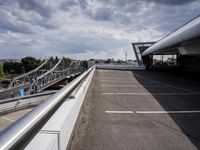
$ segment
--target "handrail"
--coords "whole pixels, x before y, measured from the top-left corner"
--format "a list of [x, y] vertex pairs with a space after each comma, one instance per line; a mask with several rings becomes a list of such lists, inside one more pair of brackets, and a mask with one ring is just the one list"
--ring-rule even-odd
[[0, 133], [0, 150], [11, 149], [20, 149], [24, 148], [43, 126], [53, 114], [62, 104], [66, 99], [74, 90], [84, 79], [95, 67], [95, 65], [89, 69], [82, 74], [74, 80], [71, 82], [65, 87], [50, 97], [27, 114], [23, 117], [18, 120]]

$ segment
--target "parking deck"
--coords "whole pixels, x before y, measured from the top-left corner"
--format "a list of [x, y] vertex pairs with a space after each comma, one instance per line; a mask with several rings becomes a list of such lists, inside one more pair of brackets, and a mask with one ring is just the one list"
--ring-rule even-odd
[[148, 150], [152, 149], [163, 150], [175, 149], [176, 150], [189, 150], [200, 149], [200, 83], [186, 79], [181, 78], [177, 76], [170, 76], [163, 73], [142, 71], [135, 71], [99, 70], [97, 69], [94, 76], [81, 111], [70, 147], [70, 150], [131, 150], [135, 149]]

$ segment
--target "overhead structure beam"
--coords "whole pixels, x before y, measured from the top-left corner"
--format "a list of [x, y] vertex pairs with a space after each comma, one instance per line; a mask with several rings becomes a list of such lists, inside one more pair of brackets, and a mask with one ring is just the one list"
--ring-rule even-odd
[[165, 49], [172, 47], [176, 47], [180, 46], [180, 44], [200, 37], [200, 16], [197, 16], [197, 17], [193, 19], [179, 28], [173, 32], [169, 34], [150, 47], [145, 51], [142, 54], [142, 56], [164, 52]]
[[[141, 48], [147, 46], [149, 47], [155, 43], [156, 42], [139, 42], [137, 43], [132, 43], [133, 50], [137, 61], [139, 66], [142, 65], [141, 62], [143, 60], [139, 60], [142, 59], [138, 57], [141, 56], [142, 52], [140, 49]], [[144, 51], [146, 49], [145, 47]]]

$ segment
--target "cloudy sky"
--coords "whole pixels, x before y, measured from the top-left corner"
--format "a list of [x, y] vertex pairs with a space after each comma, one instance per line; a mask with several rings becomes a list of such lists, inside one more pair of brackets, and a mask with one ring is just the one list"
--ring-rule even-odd
[[186, 22], [200, 14], [200, 0], [0, 0], [0, 58], [20, 58], [26, 56], [32, 56], [40, 58], [51, 56], [63, 56], [81, 59], [98, 58], [106, 58], [125, 59], [125, 52], [128, 51], [128, 57], [133, 59], [134, 57], [131, 44], [133, 42], [155, 41], [182, 25]]

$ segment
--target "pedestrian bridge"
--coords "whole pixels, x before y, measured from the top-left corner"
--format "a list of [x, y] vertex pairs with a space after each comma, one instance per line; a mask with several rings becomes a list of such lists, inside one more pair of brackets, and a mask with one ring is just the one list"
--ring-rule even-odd
[[40, 66], [33, 70], [17, 77], [12, 80], [7, 89], [0, 91], [0, 99], [3, 99], [18, 96], [19, 90], [23, 88], [25, 91], [26, 95], [32, 94], [34, 93], [38, 93], [47, 88], [63, 80], [64, 79], [70, 78], [78, 75], [82, 73], [83, 69], [81, 65], [80, 66], [80, 61], [72, 61], [71, 65], [66, 64], [64, 57], [62, 58], [57, 62], [52, 58], [54, 57], [50, 57], [41, 64]]

